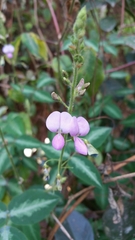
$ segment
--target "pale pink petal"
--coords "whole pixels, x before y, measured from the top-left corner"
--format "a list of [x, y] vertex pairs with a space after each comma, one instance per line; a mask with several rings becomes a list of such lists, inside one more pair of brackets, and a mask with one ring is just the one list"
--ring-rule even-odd
[[88, 154], [88, 150], [86, 145], [83, 140], [77, 137], [74, 137], [74, 141], [76, 152], [77, 152], [83, 155], [87, 155]]
[[2, 52], [6, 54], [9, 53], [13, 53], [14, 51], [14, 46], [10, 44], [7, 44], [3, 46], [2, 51]]
[[79, 136], [83, 136], [87, 135], [90, 130], [90, 126], [88, 122], [85, 118], [81, 117], [78, 117], [77, 119], [79, 130]]
[[8, 59], [9, 57], [9, 59], [13, 57], [13, 54], [12, 53], [7, 53], [6, 55]]
[[60, 126], [60, 117], [61, 113], [57, 111], [55, 111], [51, 113], [46, 120], [46, 127], [52, 132], [57, 132], [59, 130]]
[[65, 143], [64, 137], [60, 134], [56, 134], [58, 135], [55, 135], [52, 141], [52, 145], [56, 150], [60, 150], [64, 147]]
[[70, 123], [72, 119], [72, 116], [67, 112], [62, 112], [61, 115], [61, 119], [60, 126], [61, 132], [65, 134], [69, 133], [70, 129]]
[[79, 133], [79, 131], [77, 119], [76, 117], [72, 117], [71, 123], [70, 126], [70, 135], [73, 136], [77, 136]]

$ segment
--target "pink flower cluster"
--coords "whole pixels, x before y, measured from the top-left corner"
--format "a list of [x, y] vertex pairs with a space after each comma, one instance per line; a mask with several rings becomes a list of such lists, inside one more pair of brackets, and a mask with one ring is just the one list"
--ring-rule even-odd
[[52, 145], [56, 150], [60, 150], [64, 147], [65, 143], [65, 142], [64, 138], [62, 134], [70, 134], [71, 137], [73, 137], [75, 147], [76, 151], [77, 152], [81, 154], [86, 155], [88, 154], [88, 150], [86, 145], [83, 140], [78, 137], [87, 135], [90, 129], [89, 123], [88, 123], [86, 119], [80, 116], [81, 117], [72, 117], [69, 113], [65, 112], [59, 113], [61, 112], [55, 111], [49, 115], [46, 121], [46, 125], [48, 129], [52, 132], [56, 132], [57, 133], [54, 137], [52, 141]]
[[14, 46], [10, 44], [7, 44], [3, 46], [2, 51], [7, 57], [8, 59], [9, 57], [9, 59], [13, 57], [14, 47]]

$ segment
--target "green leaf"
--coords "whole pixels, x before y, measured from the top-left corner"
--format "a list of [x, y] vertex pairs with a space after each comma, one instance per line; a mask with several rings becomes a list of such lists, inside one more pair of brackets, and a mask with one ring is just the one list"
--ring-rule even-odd
[[32, 135], [32, 125], [30, 117], [27, 113], [23, 112], [22, 111], [19, 115], [23, 121], [23, 122], [25, 126], [25, 133], [29, 135]]
[[21, 42], [21, 36], [20, 36], [16, 37], [16, 38], [14, 42], [12, 42], [12, 44], [14, 47], [15, 48], [14, 51], [12, 60], [14, 64], [16, 63], [19, 49]]
[[21, 231], [14, 227], [10, 226], [5, 226], [2, 228], [0, 228], [0, 240], [28, 240], [26, 237]]
[[45, 59], [43, 60], [47, 60], [47, 48], [46, 43], [42, 40], [34, 33], [30, 32], [31, 33], [23, 33], [21, 36], [21, 38], [22, 42], [25, 46], [35, 57]]
[[7, 219], [7, 213], [8, 215], [7, 211], [7, 208], [5, 204], [1, 202], [0, 203], [0, 226], [4, 225]]
[[132, 114], [125, 119], [121, 122], [124, 126], [128, 127], [132, 127], [135, 128], [135, 113]]
[[37, 81], [37, 88], [39, 88], [43, 87], [47, 85], [51, 85], [51, 84], [55, 83], [55, 79], [50, 77], [48, 73], [44, 72], [41, 72], [41, 73], [38, 80]]
[[85, 82], [90, 82], [90, 86], [87, 91], [88, 91], [89, 94], [93, 96], [98, 91], [100, 86], [102, 83], [104, 79], [104, 73], [102, 64], [101, 60], [97, 58], [97, 53], [93, 50], [88, 48], [84, 55], [84, 63], [80, 70], [79, 69], [78, 80], [79, 82], [83, 75], [83, 77], [85, 80]]
[[[59, 61], [60, 59], [60, 69], [61, 71], [64, 70], [68, 72], [72, 71], [72, 64], [71, 60], [68, 55], [61, 55]], [[53, 69], [57, 74], [59, 70], [58, 67], [58, 60], [55, 56], [55, 58], [53, 58], [51, 66], [52, 66]]]
[[37, 163], [34, 158], [31, 158], [27, 157], [29, 158], [23, 157], [22, 161], [23, 161], [26, 166], [33, 171], [35, 171], [36, 173], [38, 166], [37, 168]]
[[105, 209], [107, 207], [108, 203], [108, 196], [109, 192], [108, 187], [107, 185], [102, 185], [102, 188], [96, 188], [98, 187], [94, 188], [94, 193], [96, 202], [101, 209]]
[[21, 226], [21, 229], [23, 233], [27, 236], [28, 240], [41, 240], [40, 232], [40, 228], [39, 224], [35, 224], [33, 225]]
[[[23, 192], [22, 191], [22, 190], [18, 184], [15, 179], [9, 179], [11, 180], [7, 182], [7, 188], [11, 196], [15, 196]], [[22, 176], [22, 171], [21, 174]]]
[[109, 101], [107, 104], [106, 103], [103, 109], [103, 110], [106, 114], [112, 118], [117, 119], [121, 119], [123, 117], [122, 114], [121, 110], [120, 109], [113, 101]]
[[23, 121], [21, 117], [20, 116], [16, 116], [18, 117], [14, 117], [11, 121], [10, 118], [7, 122], [7, 124], [6, 124], [4, 129], [2, 130], [5, 132], [15, 137], [20, 136], [24, 134], [25, 134], [25, 126]]
[[117, 96], [123, 96], [123, 97], [127, 95], [134, 94], [135, 92], [135, 90], [133, 89], [125, 88], [123, 88], [121, 89], [116, 92]]
[[[11, 163], [10, 162], [9, 157], [5, 149], [6, 148], [2, 148], [1, 150], [0, 148], [0, 174], [4, 174], [2, 173], [4, 172], [10, 168], [11, 167]], [[13, 147], [11, 146], [7, 146], [10, 153], [11, 155], [13, 152]], [[15, 164], [15, 159], [13, 159], [14, 161]]]
[[18, 103], [23, 103], [24, 101], [24, 97], [22, 93], [22, 92], [19, 91], [15, 89], [10, 89], [8, 92], [9, 97], [14, 101]]
[[18, 146], [22, 148], [39, 148], [42, 144], [42, 142], [41, 142], [35, 138], [32, 137], [28, 135], [22, 135], [22, 136], [18, 138], [15, 140], [16, 146]]
[[35, 189], [37, 190], [28, 190], [12, 199], [8, 207], [10, 214], [10, 218], [13, 223], [19, 225], [23, 225], [32, 224], [40, 221], [44, 219], [49, 216], [49, 215], [54, 208], [58, 202], [58, 198], [55, 194], [47, 193], [43, 190]]
[[89, 11], [90, 10], [97, 8], [101, 8], [104, 3], [104, 1], [102, 0], [96, 0], [94, 3], [90, 1], [86, 3], [86, 7]]
[[114, 147], [119, 150], [125, 150], [130, 148], [130, 142], [128, 140], [121, 137], [121, 138], [114, 139], [113, 142]]
[[94, 106], [90, 107], [89, 113], [89, 117], [91, 117], [92, 118], [97, 116], [101, 113], [102, 109], [102, 105], [101, 101], [96, 101], [98, 102], [95, 102]]
[[103, 43], [104, 51], [111, 54], [115, 56], [117, 56], [118, 52], [118, 49], [115, 47], [109, 44], [108, 42], [104, 41]]
[[101, 179], [100, 175], [98, 171], [94, 165], [90, 160], [85, 157], [81, 156], [77, 155], [79, 156], [73, 157], [72, 156], [68, 163], [68, 167], [69, 167], [71, 172], [86, 184], [89, 185], [98, 186], [96, 187], [101, 187], [102, 185]]
[[[47, 144], [42, 144], [41, 148], [45, 151], [45, 154], [48, 158], [53, 159], [59, 159], [60, 155], [61, 155], [61, 151], [56, 150], [51, 146], [53, 145]], [[66, 151], [64, 151], [63, 157], [64, 159], [68, 159], [69, 157], [69, 153]]]
[[118, 71], [116, 72], [110, 73], [110, 77], [116, 79], [116, 78], [119, 79], [124, 79], [130, 76], [128, 72], [122, 71]]
[[20, 85], [12, 84], [12, 87], [17, 90], [20, 90], [25, 96], [34, 100], [38, 102], [43, 102], [52, 103], [54, 102], [51, 96], [52, 95], [47, 92], [48, 91], [37, 90], [34, 88], [30, 86], [27, 86], [27, 85], [23, 87], [18, 86]]
[[101, 19], [100, 23], [100, 27], [103, 31], [108, 32], [112, 31], [115, 27], [117, 24], [117, 20], [113, 17], [109, 16], [103, 19]]
[[85, 138], [93, 145], [94, 145], [95, 148], [99, 148], [106, 140], [109, 136], [111, 134], [112, 128], [108, 127], [93, 127], [90, 131], [88, 135]]
[[52, 102], [54, 102], [51, 96], [51, 94], [45, 91], [38, 90], [34, 92], [33, 99], [34, 100], [38, 102], [54, 103]]
[[0, 201], [2, 199], [5, 193], [5, 187], [7, 184], [7, 182], [4, 177], [0, 176]]
[[120, 36], [116, 34], [113, 34], [109, 36], [110, 42], [111, 44], [116, 45], [123, 45], [128, 46], [135, 50], [135, 37], [134, 35], [126, 36], [122, 37], [122, 35], [120, 38]]

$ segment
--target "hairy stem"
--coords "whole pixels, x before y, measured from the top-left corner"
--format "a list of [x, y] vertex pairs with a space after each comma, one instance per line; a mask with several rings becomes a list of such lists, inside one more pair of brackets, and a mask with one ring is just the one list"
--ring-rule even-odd
[[77, 85], [77, 82], [78, 70], [74, 62], [74, 67], [73, 80], [70, 93], [70, 100], [69, 105], [68, 112], [71, 114], [73, 110], [73, 108], [75, 97], [74, 93], [76, 85]]

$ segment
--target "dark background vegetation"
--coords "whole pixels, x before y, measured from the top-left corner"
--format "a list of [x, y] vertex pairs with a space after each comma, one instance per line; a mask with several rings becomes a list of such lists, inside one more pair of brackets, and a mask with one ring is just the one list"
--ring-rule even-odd
[[[0, 212], [1, 216], [0, 223], [1, 240], [5, 239], [2, 234], [7, 233], [10, 240], [10, 233], [14, 239], [31, 240], [50, 239], [54, 238], [59, 240], [69, 239], [64, 237], [60, 231], [56, 233], [59, 225], [55, 221], [55, 216], [51, 214], [52, 210], [62, 223], [66, 220], [65, 227], [73, 238], [78, 240], [85, 239], [92, 240], [94, 231], [94, 238], [104, 240], [109, 239], [134, 240], [135, 232], [134, 216], [135, 212], [135, 173], [135, 52], [135, 0], [91, 0], [87, 1], [71, 0], [58, 0], [54, 1], [34, 0], [19, 1], [15, 0], [5, 1], [0, 0], [0, 7], [0, 118], [0, 189]], [[44, 191], [44, 184], [54, 185], [57, 172], [57, 163], [53, 160], [58, 158], [60, 154], [44, 142], [46, 138], [52, 139], [52, 135], [48, 131], [45, 125], [45, 120], [52, 111], [65, 111], [64, 107], [58, 102], [51, 99], [51, 94], [54, 90], [68, 104], [69, 89], [63, 80], [62, 72], [63, 68], [72, 80], [72, 58], [68, 48], [71, 44], [72, 28], [78, 12], [84, 5], [87, 10], [87, 18], [85, 39], [84, 65], [79, 71], [78, 81], [83, 77], [86, 82], [90, 82], [90, 86], [84, 96], [78, 98], [74, 107], [74, 115], [83, 116], [89, 121], [91, 128], [88, 139], [93, 146], [100, 152], [96, 158], [89, 156], [88, 159], [77, 154], [68, 166], [73, 168], [65, 170], [66, 180], [63, 184], [62, 192]], [[18, 209], [25, 209], [33, 204], [37, 212], [20, 216], [18, 220], [13, 216], [11, 210]], [[2, 46], [7, 43], [14, 44], [15, 50], [13, 59], [7, 59], [2, 52]], [[82, 228], [78, 237], [78, 228], [72, 228], [72, 219], [68, 219], [69, 213], [74, 213], [75, 208], [81, 215], [74, 215], [75, 221], [83, 222]], [[50, 170], [50, 179], [46, 183], [43, 178], [43, 164], [46, 159], [52, 159], [49, 164]], [[46, 209], [42, 217], [43, 206], [38, 206], [38, 202], [43, 201]], [[6, 210], [7, 205], [12, 218], [7, 215]], [[102, 178], [102, 189], [97, 186]], [[17, 177], [12, 165], [12, 161], [17, 171]], [[87, 173], [87, 168], [91, 168], [91, 172]], [[28, 157], [27, 149], [30, 149]], [[24, 183], [18, 184], [18, 180]], [[84, 232], [89, 234], [83, 236]]]

